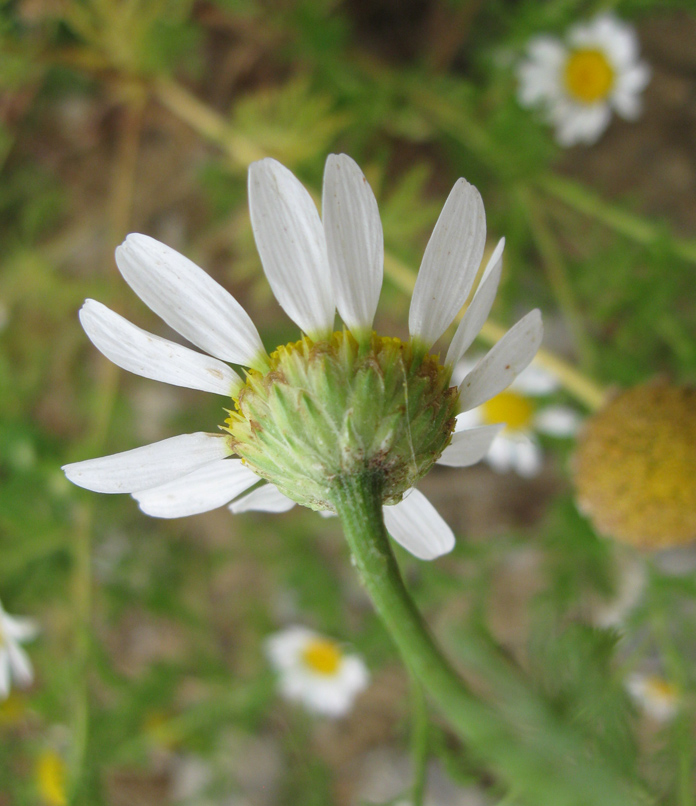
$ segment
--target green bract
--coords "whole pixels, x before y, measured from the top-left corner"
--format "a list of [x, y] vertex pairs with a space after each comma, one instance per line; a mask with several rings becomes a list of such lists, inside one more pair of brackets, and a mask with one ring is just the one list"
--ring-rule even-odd
[[459, 389], [450, 385], [451, 371], [439, 364], [437, 358], [413, 349], [412, 344], [374, 334], [362, 345], [347, 331], [335, 332], [328, 340], [315, 342], [307, 338], [278, 348], [270, 357], [270, 370], [265, 374], [251, 369], [226, 423], [232, 450], [258, 475], [276, 484], [284, 494], [301, 504], [317, 510], [334, 510], [328, 496], [335, 479], [369, 473], [380, 477], [385, 504], [395, 503], [428, 471], [451, 440]]

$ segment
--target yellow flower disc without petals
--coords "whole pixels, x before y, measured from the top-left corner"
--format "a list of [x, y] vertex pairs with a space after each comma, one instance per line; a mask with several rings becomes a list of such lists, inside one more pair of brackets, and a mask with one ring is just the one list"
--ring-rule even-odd
[[329, 676], [333, 675], [338, 671], [342, 658], [340, 650], [334, 642], [324, 639], [313, 639], [305, 648], [302, 653], [302, 659], [306, 666], [314, 672], [320, 674]]
[[527, 398], [515, 392], [505, 391], [490, 399], [482, 405], [483, 418], [487, 424], [505, 423], [509, 430], [524, 430], [530, 427], [534, 411], [532, 404]]
[[566, 90], [573, 99], [582, 103], [591, 104], [605, 100], [609, 95], [614, 83], [614, 71], [605, 54], [597, 49], [577, 49], [570, 53], [564, 68], [564, 82]]
[[619, 395], [587, 422], [579, 441], [574, 464], [574, 475], [578, 504], [599, 532], [641, 548], [656, 549], [679, 545], [696, 539], [696, 389], [656, 383], [637, 387]]

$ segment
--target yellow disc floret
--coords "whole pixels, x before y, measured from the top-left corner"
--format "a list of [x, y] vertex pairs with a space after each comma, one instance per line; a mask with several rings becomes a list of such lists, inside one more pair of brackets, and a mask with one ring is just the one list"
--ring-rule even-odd
[[484, 403], [481, 407], [484, 421], [488, 424], [505, 423], [508, 429], [512, 431], [526, 430], [530, 427], [534, 411], [532, 404], [527, 398], [515, 392], [509, 391], [504, 391]]
[[312, 671], [318, 674], [329, 676], [334, 675], [338, 670], [341, 663], [342, 657], [339, 647], [333, 642], [329, 640], [317, 638], [310, 641], [304, 649], [302, 653], [302, 659], [305, 665]]
[[566, 62], [564, 70], [564, 82], [566, 90], [573, 99], [585, 104], [592, 104], [605, 100], [610, 93], [614, 83], [614, 70], [604, 53], [597, 49], [576, 49], [571, 52]]
[[593, 522], [598, 531], [642, 548], [660, 548], [677, 545], [696, 539], [696, 389], [670, 386], [662, 382], [637, 387], [618, 396], [587, 422], [579, 441], [575, 462], [575, 482], [579, 506]]
[[270, 370], [264, 374], [251, 369], [225, 424], [232, 450], [258, 475], [276, 484], [283, 493], [300, 504], [320, 511], [333, 509], [329, 491], [333, 482], [345, 477], [366, 474], [378, 477], [385, 503], [395, 503], [430, 469], [451, 439], [458, 396], [458, 387], [450, 387], [451, 371], [440, 365], [436, 356], [424, 355], [407, 342], [374, 335], [365, 343], [359, 344], [348, 331], [335, 332], [328, 341], [314, 342], [308, 338], [278, 348], [270, 357]]

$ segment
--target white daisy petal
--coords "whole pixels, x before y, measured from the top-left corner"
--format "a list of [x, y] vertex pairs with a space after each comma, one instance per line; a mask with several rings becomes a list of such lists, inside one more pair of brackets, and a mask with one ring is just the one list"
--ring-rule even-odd
[[482, 200], [478, 190], [463, 179], [459, 179], [450, 193], [427, 246], [418, 274], [411, 302], [409, 317], [409, 332], [429, 349], [444, 332], [466, 300], [480, 264], [485, 244], [486, 230], [485, 214]]
[[259, 481], [259, 477], [250, 470], [239, 459], [225, 459], [211, 462], [163, 485], [133, 493], [133, 497], [137, 500], [142, 511], [151, 516], [165, 518], [175, 518], [198, 514], [223, 506], [242, 492]]
[[259, 511], [276, 513], [280, 513], [288, 511], [296, 505], [296, 502], [281, 493], [277, 486], [271, 483], [268, 483], [239, 498], [232, 502], [229, 506], [230, 511], [234, 514], [250, 511]]
[[479, 286], [456, 331], [449, 348], [445, 363], [452, 366], [458, 362], [470, 346], [488, 317], [496, 294], [502, 270], [502, 257], [506, 239], [501, 238], [491, 256], [481, 279]]
[[1, 701], [7, 698], [10, 692], [10, 662], [9, 655], [5, 647], [0, 646], [0, 701]]
[[511, 383], [511, 388], [525, 396], [543, 396], [550, 395], [559, 388], [560, 384], [558, 377], [556, 375], [534, 361]]
[[536, 413], [534, 420], [534, 428], [539, 432], [558, 437], [567, 437], [574, 436], [578, 431], [582, 420], [578, 413], [574, 410], [568, 407], [560, 406], [549, 406]]
[[322, 198], [323, 206], [323, 219], [329, 263], [338, 312], [349, 329], [354, 332], [370, 332], [382, 285], [384, 253], [382, 226], [375, 197], [360, 168], [349, 156], [341, 154], [329, 156], [325, 166]]
[[506, 333], [496, 345], [480, 360], [476, 366], [465, 378], [460, 387], [460, 401], [463, 409], [471, 409], [490, 399], [509, 386], [516, 376], [526, 368], [533, 358], [541, 343], [543, 328], [540, 311], [536, 308], [524, 317]]
[[194, 263], [174, 250], [152, 238], [139, 234], [130, 234], [116, 252], [116, 262], [124, 278], [139, 297], [173, 329], [206, 352], [222, 360], [263, 369], [265, 352], [257, 330], [249, 316], [231, 294]]
[[39, 631], [39, 627], [37, 623], [34, 619], [10, 616], [5, 613], [2, 617], [2, 631], [6, 636], [15, 641], [22, 642], [28, 641], [36, 637]]
[[525, 478], [532, 478], [538, 475], [541, 471], [543, 467], [543, 455], [541, 450], [536, 442], [528, 438], [523, 438], [516, 442], [512, 463], [515, 470], [519, 475]]
[[392, 538], [419, 559], [431, 560], [451, 551], [456, 543], [452, 530], [425, 496], [416, 489], [412, 489], [398, 504], [383, 507], [385, 525]]
[[516, 444], [514, 440], [503, 434], [493, 441], [485, 458], [492, 469], [499, 473], [505, 473], [509, 471], [514, 464], [516, 453]]
[[437, 464], [454, 467], [465, 467], [475, 464], [485, 457], [494, 439], [505, 428], [504, 424], [500, 424], [469, 429], [454, 432], [451, 443], [437, 460]]
[[102, 493], [132, 493], [162, 485], [188, 473], [198, 467], [230, 455], [231, 451], [224, 436], [198, 432], [169, 438], [152, 444], [116, 454], [66, 465], [62, 468], [70, 481], [83, 488]]
[[11, 674], [13, 678], [20, 687], [28, 687], [33, 681], [34, 677], [31, 663], [25, 651], [16, 642], [9, 642], [6, 648], [8, 655]]
[[280, 305], [297, 325], [313, 339], [325, 338], [333, 331], [335, 307], [324, 232], [316, 207], [310, 195], [292, 173], [274, 159], [267, 158], [252, 164], [249, 169], [249, 203], [252, 227], [258, 251], [269, 283]]
[[481, 407], [476, 407], [476, 408], [459, 413], [455, 419], [455, 426], [454, 431], [455, 433], [480, 426], [484, 423]]
[[240, 377], [227, 365], [217, 359], [194, 351], [143, 330], [99, 302], [87, 299], [78, 315], [85, 331], [92, 342], [107, 358], [120, 367], [140, 376], [176, 385], [233, 397], [243, 383]]

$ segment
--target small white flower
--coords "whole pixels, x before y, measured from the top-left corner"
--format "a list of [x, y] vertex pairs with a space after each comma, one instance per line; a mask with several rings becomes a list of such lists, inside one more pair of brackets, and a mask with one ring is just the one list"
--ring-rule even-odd
[[[555, 375], [533, 363], [518, 376], [508, 388], [476, 408], [458, 415], [455, 430], [489, 426], [494, 423], [505, 423], [506, 427], [496, 436], [484, 458], [493, 469], [499, 472], [513, 470], [523, 477], [532, 478], [542, 470], [543, 452], [535, 436], [536, 432], [556, 437], [570, 437], [577, 433], [580, 423], [580, 418], [577, 412], [566, 406], [552, 405], [538, 406], [534, 398], [548, 396], [558, 389], [559, 383]], [[471, 362], [465, 360], [455, 369], [454, 380], [469, 371]]]
[[39, 630], [33, 621], [27, 618], [12, 617], [6, 613], [0, 603], [0, 700], [4, 700], [9, 695], [12, 681], [21, 687], [27, 687], [33, 682], [33, 673], [31, 664], [27, 655], [20, 644], [33, 639]]
[[660, 676], [641, 673], [634, 673], [626, 680], [626, 688], [638, 706], [653, 720], [663, 723], [672, 719], [677, 711], [679, 703], [679, 694], [676, 686]]
[[[330, 155], [325, 166], [322, 221], [310, 195], [290, 171], [270, 157], [250, 165], [249, 198], [252, 228], [265, 273], [280, 305], [314, 344], [330, 343], [336, 309], [356, 341], [370, 334], [381, 288], [383, 271], [383, 235], [376, 200], [358, 165], [346, 155]], [[270, 363], [252, 320], [235, 299], [199, 267], [169, 247], [145, 235], [131, 234], [116, 251], [116, 262], [125, 280], [142, 300], [171, 327], [204, 352], [198, 352], [142, 330], [97, 301], [87, 299], [79, 315], [88, 337], [107, 358], [128, 371], [155, 380], [237, 398], [245, 384], [229, 363], [252, 368], [263, 377]], [[177, 436], [119, 454], [66, 465], [63, 469], [71, 482], [95, 492], [132, 494], [146, 514], [170, 519], [197, 514], [229, 504], [232, 512], [255, 510], [283, 513], [297, 502], [251, 469], [248, 461], [233, 457], [231, 443], [224, 435], [199, 432]], [[462, 178], [450, 193], [424, 253], [409, 311], [410, 349], [426, 354], [447, 329], [471, 292], [483, 253], [486, 235], [485, 213], [479, 192]], [[543, 328], [538, 309], [524, 316], [478, 363], [459, 385], [459, 402], [464, 411], [480, 405], [504, 390], [529, 363], [540, 345]], [[432, 559], [453, 549], [454, 533], [420, 491], [410, 488], [401, 501], [384, 506], [385, 525], [393, 538], [419, 559]], [[489, 314], [500, 278], [504, 243], [501, 239], [486, 267], [471, 302], [450, 344], [442, 372], [449, 373], [469, 348]], [[482, 459], [501, 425], [457, 430], [438, 461], [448, 466], [468, 466]], [[338, 427], [349, 424], [350, 414], [344, 411]], [[315, 509], [332, 511], [320, 502]], [[268, 375], [269, 389], [277, 383]]]
[[555, 37], [544, 35], [533, 38], [527, 46], [527, 57], [518, 66], [519, 100], [522, 105], [542, 108], [547, 119], [555, 128], [558, 142], [565, 147], [578, 143], [594, 144], [608, 126], [612, 111], [629, 120], [637, 119], [642, 109], [641, 94], [650, 79], [650, 67], [638, 57], [639, 45], [635, 29], [611, 14], [601, 14], [589, 22], [572, 26], [563, 41]]
[[357, 695], [367, 687], [369, 680], [369, 673], [362, 659], [357, 655], [345, 654], [339, 644], [305, 627], [293, 626], [271, 636], [266, 642], [266, 651], [270, 662], [278, 674], [279, 690], [286, 699], [303, 704], [309, 711], [333, 717], [340, 717], [349, 712]]

